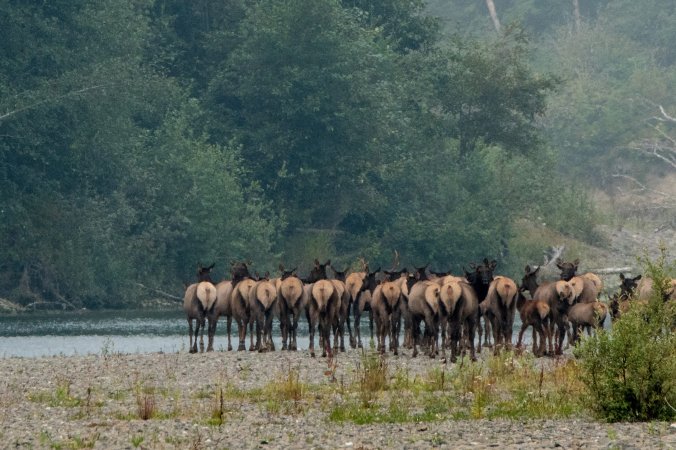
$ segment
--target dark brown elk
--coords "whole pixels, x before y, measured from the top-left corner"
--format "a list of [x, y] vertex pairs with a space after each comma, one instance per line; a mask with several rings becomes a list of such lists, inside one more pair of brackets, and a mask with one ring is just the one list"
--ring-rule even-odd
[[390, 344], [390, 349], [396, 356], [398, 353], [398, 347], [402, 297], [402, 293], [400, 283], [393, 281], [384, 281], [376, 286], [375, 290], [373, 291], [371, 305], [373, 312], [376, 329], [376, 334], [378, 343], [377, 348], [381, 353], [385, 353], [386, 337], [389, 336]]
[[579, 259], [576, 259], [572, 262], [566, 262], [559, 258], [556, 262], [556, 266], [561, 270], [560, 279], [566, 281], [570, 281], [570, 279], [574, 277], [578, 268], [579, 263]]
[[263, 352], [270, 350], [274, 350], [274, 344], [272, 338], [272, 323], [277, 306], [277, 291], [274, 283], [269, 280], [266, 275], [264, 278], [259, 280], [254, 284], [249, 292], [248, 300], [250, 313], [249, 322], [250, 326], [255, 324], [256, 334], [256, 342], [253, 349]]
[[[465, 270], [465, 277], [475, 291], [480, 305], [485, 299], [494, 275], [494, 270], [497, 264], [496, 260], [489, 261], [487, 258], [484, 258], [483, 263], [478, 265], [472, 263], [469, 267], [473, 269], [472, 273]], [[485, 333], [484, 345], [489, 345], [490, 341], [491, 327], [491, 321], [484, 319]], [[481, 350], [482, 342], [482, 329], [480, 320], [477, 324], [479, 335], [479, 351]], [[481, 309], [479, 309], [480, 319], [482, 314]]]
[[330, 265], [330, 260], [323, 264], [315, 259], [313, 268], [308, 279], [309, 299], [307, 303], [306, 314], [309, 327], [310, 353], [313, 358], [315, 356], [314, 343], [315, 328], [318, 328], [320, 336], [320, 344], [322, 347], [322, 356], [330, 355], [332, 351], [330, 339], [331, 331], [335, 316], [338, 312], [340, 305], [340, 299], [332, 281], [326, 279], [326, 266]]
[[635, 297], [639, 280], [643, 277], [639, 275], [633, 278], [629, 277], [625, 277], [623, 273], [619, 273], [620, 281], [620, 292], [613, 295], [609, 304], [612, 321], [618, 319], [621, 315], [621, 313], [627, 310], [630, 301]]
[[[204, 344], [203, 335], [206, 324], [207, 315], [214, 305], [216, 301], [216, 289], [211, 281], [210, 274], [215, 264], [207, 267], [198, 264], [197, 274], [198, 282], [188, 286], [184, 295], [183, 306], [187, 319], [189, 327], [189, 349], [190, 353], [195, 353], [198, 351], [197, 344], [197, 338], [199, 334], [200, 346], [200, 352], [204, 352]], [[196, 325], [193, 327], [193, 320]]]
[[491, 283], [485, 299], [480, 305], [484, 317], [490, 321], [494, 339], [494, 351], [497, 353], [501, 347], [511, 348], [514, 318], [516, 307], [516, 303], [517, 287], [515, 282], [508, 277], [500, 276], [496, 276]]
[[350, 324], [349, 317], [351, 302], [351, 296], [346, 285], [346, 277], [347, 269], [343, 271], [337, 271], [332, 265], [331, 267], [334, 277], [331, 281], [336, 289], [340, 303], [334, 322], [334, 348], [344, 352], [345, 350], [344, 337], [346, 324], [348, 329], [350, 341], [352, 341], [353, 337], [352, 329]]
[[546, 344], [549, 340], [551, 346], [551, 339], [549, 335], [550, 307], [547, 302], [539, 300], [531, 300], [527, 298], [519, 292], [517, 296], [517, 307], [522, 323], [517, 342], [517, 348], [521, 348], [523, 336], [528, 327], [533, 326], [533, 335], [537, 334], [540, 339], [533, 339], [532, 351], [535, 356], [543, 356], [546, 351]]
[[586, 329], [588, 334], [591, 335], [591, 328], [597, 329], [602, 328], [608, 313], [608, 307], [602, 302], [597, 301], [590, 303], [577, 303], [572, 306], [568, 312], [568, 319], [572, 325], [573, 334], [571, 344], [575, 344], [579, 338], [582, 328]]
[[[371, 299], [371, 290], [367, 289], [363, 289], [363, 283], [366, 276], [369, 272], [368, 264], [364, 264], [364, 271], [356, 272], [349, 274], [346, 278], [346, 287], [350, 295], [353, 308], [354, 330], [354, 341], [350, 341], [353, 348], [362, 348], [360, 325], [361, 316], [366, 310], [369, 314], [369, 320], [370, 338], [373, 339], [373, 316], [370, 305]], [[372, 272], [374, 275], [380, 271], [380, 267], [376, 271]]]
[[277, 300], [280, 318], [280, 325], [282, 337], [282, 350], [289, 350], [293, 351], [297, 350], [297, 331], [299, 318], [306, 305], [305, 304], [306, 297], [303, 294], [303, 284], [299, 278], [295, 274], [296, 269], [289, 271], [285, 271], [283, 265], [280, 264], [279, 268], [282, 273], [280, 278], [276, 280], [276, 285], [278, 296]]

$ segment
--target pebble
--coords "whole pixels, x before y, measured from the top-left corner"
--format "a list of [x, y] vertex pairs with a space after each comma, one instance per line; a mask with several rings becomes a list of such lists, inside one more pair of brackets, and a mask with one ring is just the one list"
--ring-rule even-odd
[[[218, 352], [206, 354], [124, 354], [34, 358], [0, 358], [0, 432], [3, 448], [88, 447], [99, 449], [122, 448], [167, 449], [331, 448], [472, 448], [539, 449], [543, 448], [626, 449], [676, 448], [676, 423], [628, 423], [606, 424], [583, 418], [550, 420], [446, 420], [423, 423], [372, 424], [367, 426], [329, 421], [321, 407], [322, 398], [312, 399], [309, 412], [268, 411], [263, 404], [254, 405], [233, 397], [231, 392], [259, 389], [288, 372], [289, 367], [298, 369], [302, 382], [326, 383], [326, 359], [310, 357], [305, 351], [260, 354], [245, 352]], [[406, 367], [410, 380], [428, 373], [439, 363], [423, 358], [394, 357], [387, 360], [392, 372]], [[362, 353], [351, 350], [337, 356], [335, 374], [338, 379], [352, 380]], [[81, 400], [78, 406], [65, 406], [38, 400], [64, 386], [72, 397]], [[151, 395], [161, 416], [146, 420], [138, 419], [138, 403], [144, 394]], [[218, 406], [216, 394], [222, 387], [225, 393], [224, 420], [221, 425], [210, 425], [208, 421]], [[89, 390], [89, 406], [85, 405]]]

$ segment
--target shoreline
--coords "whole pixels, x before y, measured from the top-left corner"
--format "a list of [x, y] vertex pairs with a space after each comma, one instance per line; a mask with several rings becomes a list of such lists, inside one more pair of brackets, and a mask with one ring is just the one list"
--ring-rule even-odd
[[[0, 359], [1, 437], [7, 447], [30, 448], [69, 447], [82, 448], [427, 448], [439, 446], [453, 448], [543, 448], [559, 446], [566, 448], [676, 448], [676, 427], [666, 423], [601, 423], [586, 417], [542, 419], [451, 419], [442, 415], [440, 419], [359, 425], [351, 421], [331, 421], [327, 411], [354, 395], [347, 387], [359, 377], [366, 360], [360, 351], [350, 350], [331, 361], [321, 357], [310, 358], [306, 351], [265, 353], [239, 352], [217, 352], [193, 355], [185, 353], [154, 353], [32, 357], [10, 357]], [[451, 363], [444, 364], [438, 359], [387, 356], [389, 377], [404, 373], [412, 380], [422, 380], [430, 374], [453, 369]], [[289, 374], [296, 375], [300, 401], [279, 401], [270, 386], [288, 387]], [[154, 415], [146, 421], [140, 418], [141, 405], [153, 409]], [[542, 358], [535, 363], [548, 367], [554, 359]], [[449, 395], [433, 392], [431, 396]]]

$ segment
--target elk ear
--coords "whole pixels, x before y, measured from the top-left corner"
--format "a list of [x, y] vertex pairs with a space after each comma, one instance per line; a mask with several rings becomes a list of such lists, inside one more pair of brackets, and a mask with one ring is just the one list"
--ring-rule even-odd
[[280, 263], [278, 267], [281, 272], [284, 272], [284, 268], [283, 264]]
[[541, 266], [538, 266], [533, 273], [535, 273], [539, 272], [539, 271], [541, 268]]
[[213, 264], [206, 268], [209, 270], [212, 270], [215, 266], [215, 261]]
[[331, 261], [332, 260], [328, 259], [325, 264], [325, 266], [329, 266], [331, 265]]
[[619, 276], [622, 281], [626, 280], [625, 279], [625, 277], [623, 273], [620, 273]]
[[270, 275], [269, 271], [266, 271], [264, 275], [264, 279], [267, 280], [269, 280]]
[[559, 259], [557, 259], [556, 266], [561, 270], [565, 269], [564, 268], [561, 263], [561, 260]]
[[469, 262], [469, 267], [472, 269], [476, 269], [476, 264], [472, 262], [470, 264]]
[[315, 258], [314, 261], [315, 268], [316, 267], [320, 266], [319, 260]]
[[489, 265], [490, 269], [494, 269], [497, 265], [497, 261], [496, 260], [492, 260]]
[[530, 274], [531, 270], [530, 266], [528, 265], [526, 265], [525, 268], [525, 272], [526, 274]]
[[639, 280], [642, 278], [642, 275], [638, 275], [638, 276], [634, 278], [634, 281], [638, 281]]
[[576, 270], [578, 266], [580, 261], [578, 260], [580, 259], [576, 259], [573, 261], [573, 265], [575, 266]]

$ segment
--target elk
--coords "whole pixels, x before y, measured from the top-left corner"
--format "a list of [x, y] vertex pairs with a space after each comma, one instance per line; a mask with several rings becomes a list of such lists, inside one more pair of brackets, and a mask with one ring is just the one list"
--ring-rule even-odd
[[549, 332], [550, 336], [550, 351], [552, 346], [551, 341], [554, 337], [554, 325], [558, 330], [558, 334], [556, 344], [556, 354], [562, 354], [564, 340], [567, 328], [567, 314], [570, 307], [574, 302], [575, 297], [574, 290], [570, 283], [564, 280], [560, 280], [555, 282], [546, 282], [537, 287], [534, 293], [532, 294], [534, 299], [541, 300], [547, 302], [550, 308], [551, 319]]
[[344, 335], [344, 330], [346, 323], [349, 332], [350, 340], [351, 342], [353, 338], [352, 329], [349, 320], [349, 315], [351, 303], [351, 297], [345, 282], [347, 269], [343, 271], [338, 271], [332, 266], [330, 266], [335, 277], [331, 281], [336, 289], [340, 303], [334, 322], [334, 348], [337, 349], [339, 348], [341, 352], [345, 352]]
[[583, 276], [574, 276], [567, 281], [573, 286], [575, 293], [575, 301], [578, 303], [593, 303], [597, 301], [599, 292], [596, 285], [589, 277]]
[[[240, 262], [233, 262], [231, 266], [232, 283], [232, 290], [230, 296], [230, 307], [233, 319], [237, 322], [239, 342], [238, 351], [243, 351], [247, 348], [245, 346], [246, 338], [246, 326], [250, 323], [251, 313], [249, 299], [250, 292], [256, 282], [251, 276], [248, 270], [246, 263]], [[253, 336], [250, 336], [250, 350], [254, 350]]]
[[231, 339], [232, 308], [231, 307], [230, 298], [232, 291], [232, 282], [228, 280], [220, 281], [216, 286], [216, 302], [212, 310], [207, 316], [209, 324], [208, 335], [208, 344], [207, 351], [213, 350], [213, 344], [217, 323], [221, 315], [226, 317], [227, 340], [228, 341], [227, 348], [228, 352], [232, 350]]
[[330, 265], [330, 260], [323, 265], [315, 258], [315, 266], [312, 270], [308, 280], [309, 284], [307, 290], [309, 294], [309, 298], [306, 310], [306, 316], [308, 321], [310, 334], [310, 353], [313, 358], [315, 356], [314, 345], [314, 340], [315, 328], [318, 327], [322, 349], [322, 356], [331, 355], [330, 335], [335, 316], [338, 312], [340, 305], [340, 299], [333, 283], [326, 279], [326, 266]]
[[[654, 282], [652, 278], [647, 277], [643, 277], [638, 284], [637, 289], [639, 301], [647, 301], [652, 297], [654, 286]], [[672, 301], [676, 300], [676, 279], [664, 279], [665, 283], [661, 290], [661, 296], [664, 301], [672, 300]]]
[[622, 312], [626, 311], [629, 305], [630, 300], [635, 296], [638, 283], [642, 276], [640, 275], [632, 278], [630, 277], [626, 277], [622, 272], [619, 275], [621, 281], [620, 286], [620, 292], [613, 295], [613, 296], [610, 302], [610, 309], [611, 319], [615, 320], [619, 318]]
[[576, 303], [568, 310], [568, 320], [570, 321], [573, 331], [573, 336], [571, 342], [572, 345], [578, 340], [582, 327], [586, 328], [588, 335], [591, 335], [591, 328], [602, 328], [608, 312], [608, 307], [602, 302], [597, 301], [590, 303]]
[[[583, 277], [584, 287], [584, 293], [579, 293], [580, 289], [579, 285], [575, 290], [578, 292], [577, 297], [579, 297], [578, 301], [585, 302], [593, 302], [597, 300], [598, 295], [603, 289], [603, 282], [597, 274], [590, 272], [586, 272], [578, 276]], [[576, 259], [572, 262], [564, 262], [561, 258], [557, 258], [556, 263], [557, 267], [561, 270], [560, 279], [567, 281], [572, 281], [576, 274], [579, 264], [579, 259]], [[581, 285], [581, 282], [577, 281], [577, 283]]]
[[[186, 314], [189, 327], [189, 349], [190, 353], [197, 353], [197, 340], [198, 334], [200, 339], [200, 352], [204, 352], [204, 343], [203, 336], [207, 315], [214, 305], [216, 301], [216, 289], [211, 281], [210, 274], [215, 264], [205, 267], [198, 263], [197, 275], [199, 282], [189, 285], [186, 289], [183, 302], [183, 307]], [[194, 340], [193, 337], [193, 321], [195, 322], [194, 333]]]
[[261, 352], [269, 350], [274, 350], [274, 344], [272, 338], [272, 322], [275, 311], [277, 307], [277, 290], [274, 283], [268, 279], [268, 274], [266, 273], [265, 277], [255, 282], [255, 283], [249, 291], [248, 300], [249, 312], [250, 310], [249, 320], [250, 328], [255, 322], [256, 334], [256, 344], [252, 347]]
[[474, 289], [466, 280], [457, 278], [449, 278], [441, 288], [440, 298], [448, 311], [448, 326], [450, 339], [451, 355], [451, 362], [455, 362], [460, 351], [461, 342], [464, 337], [469, 346], [472, 360], [476, 362], [476, 354], [474, 342], [476, 330], [479, 319], [479, 303], [477, 295]]
[[401, 310], [402, 294], [400, 283], [396, 281], [385, 281], [375, 287], [373, 291], [371, 305], [376, 327], [376, 333], [378, 344], [378, 349], [381, 353], [385, 353], [385, 345], [386, 337], [389, 332], [390, 342], [390, 349], [396, 356], [398, 353], [398, 347]]
[[496, 276], [490, 284], [485, 300], [480, 304], [481, 310], [485, 318], [491, 322], [491, 327], [493, 331], [494, 341], [494, 352], [497, 353], [501, 345], [511, 348], [514, 317], [516, 306], [517, 287], [514, 281], [509, 278], [502, 276]]
[[[369, 320], [370, 338], [373, 339], [373, 316], [370, 305], [371, 297], [371, 291], [363, 288], [363, 283], [365, 276], [369, 273], [369, 269], [368, 265], [362, 259], [363, 271], [350, 273], [346, 278], [346, 287], [350, 295], [353, 307], [354, 325], [354, 341], [350, 340], [352, 348], [362, 348], [362, 342], [361, 340], [360, 325], [361, 316], [364, 311], [369, 311]], [[380, 267], [373, 273], [375, 274], [380, 271]]]
[[[479, 265], [472, 263], [470, 265], [474, 272], [470, 272], [464, 270], [466, 279], [474, 289], [478, 299], [479, 303], [484, 301], [489, 290], [490, 284], [493, 280], [493, 274], [497, 263], [496, 259], [489, 262], [487, 258], [484, 258], [483, 263]], [[489, 345], [490, 325], [491, 325], [489, 320], [485, 320], [485, 345]], [[482, 335], [481, 323], [478, 321], [479, 339], [479, 351], [481, 350], [482, 342], [481, 343]], [[480, 318], [481, 316], [481, 310], [479, 310]]]
[[409, 317], [409, 321], [411, 325], [412, 335], [413, 351], [412, 356], [416, 357], [418, 353], [417, 347], [420, 340], [420, 322], [425, 321], [425, 337], [429, 344], [429, 355], [432, 359], [436, 354], [438, 341], [439, 313], [440, 304], [439, 299], [440, 288], [438, 284], [432, 281], [426, 280], [416, 282], [410, 287], [409, 291], [406, 311]]
[[[550, 307], [547, 302], [540, 300], [529, 300], [522, 294], [523, 288], [520, 287], [516, 302], [522, 324], [519, 334], [517, 344], [517, 348], [521, 348], [523, 335], [529, 326], [533, 326], [533, 337], [532, 352], [537, 356], [542, 356], [545, 354], [547, 341], [550, 341], [550, 352], [551, 350], [551, 338], [549, 334], [550, 311]], [[539, 346], [537, 345], [536, 332], [539, 336]]]
[[306, 305], [306, 298], [304, 294], [303, 284], [299, 278], [295, 275], [296, 268], [290, 271], [285, 271], [284, 266], [280, 264], [281, 277], [276, 280], [277, 297], [277, 305], [280, 317], [280, 325], [282, 336], [282, 350], [288, 350], [293, 351], [297, 350], [297, 331], [299, 318]]

